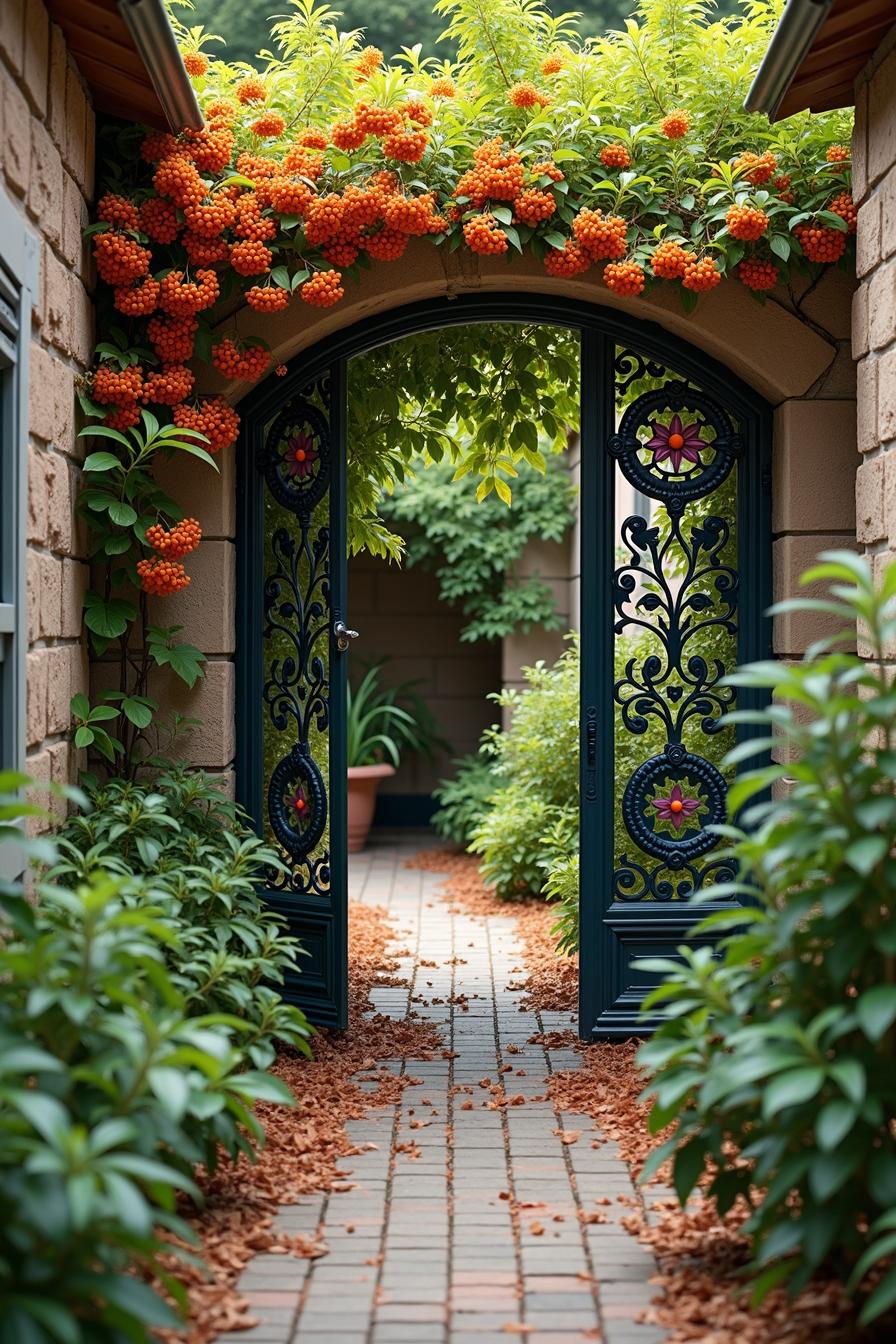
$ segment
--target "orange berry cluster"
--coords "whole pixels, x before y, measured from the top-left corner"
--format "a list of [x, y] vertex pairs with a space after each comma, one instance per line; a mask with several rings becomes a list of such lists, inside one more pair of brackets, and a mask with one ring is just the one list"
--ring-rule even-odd
[[142, 399], [145, 403], [155, 403], [175, 407], [190, 394], [194, 381], [194, 374], [186, 365], [180, 364], [162, 365], [162, 370], [150, 374], [144, 381]]
[[132, 286], [117, 286], [114, 291], [114, 304], [117, 310], [129, 316], [147, 316], [155, 311], [158, 305], [161, 288], [159, 282], [150, 276], [144, 276]]
[[676, 110], [664, 116], [660, 123], [660, 130], [665, 137], [671, 140], [676, 140], [684, 137], [690, 129], [690, 116], [685, 110]]
[[746, 258], [739, 263], [737, 270], [737, 274], [740, 281], [749, 288], [755, 291], [766, 291], [772, 289], [778, 281], [778, 270], [771, 261], [752, 258]]
[[147, 329], [150, 342], [157, 357], [165, 364], [184, 362], [192, 357], [194, 346], [194, 338], [199, 325], [194, 317], [165, 317], [158, 315], [150, 321]]
[[262, 274], [268, 271], [273, 262], [273, 252], [260, 241], [253, 239], [246, 239], [232, 245], [229, 252], [230, 266], [239, 274], [245, 276], [252, 276]]
[[177, 238], [180, 228], [175, 206], [172, 202], [160, 197], [151, 197], [139, 207], [139, 228], [154, 241], [163, 244], [171, 243]]
[[754, 186], [760, 186], [770, 181], [777, 169], [777, 160], [769, 150], [760, 155], [747, 150], [733, 161], [732, 166], [736, 171], [741, 171], [742, 176]]
[[690, 256], [679, 243], [673, 240], [665, 240], [658, 245], [651, 258], [651, 268], [656, 278], [671, 280], [680, 279], [683, 275]]
[[324, 308], [332, 306], [340, 301], [344, 296], [344, 289], [341, 283], [341, 275], [337, 270], [318, 271], [303, 284], [299, 290], [300, 298], [310, 305]]
[[515, 201], [515, 217], [517, 221], [529, 226], [533, 227], [549, 218], [556, 212], [556, 202], [552, 193], [541, 189], [531, 188], [522, 192]]
[[563, 59], [559, 53], [552, 53], [545, 58], [542, 62], [540, 68], [542, 74], [548, 76], [558, 73], [563, 67]]
[[682, 278], [683, 287], [693, 292], [701, 292], [713, 289], [721, 282], [722, 277], [713, 259], [709, 257], [698, 258], [690, 256], [686, 263]]
[[402, 162], [417, 163], [423, 158], [428, 142], [428, 138], [424, 131], [398, 131], [383, 138], [383, 152], [387, 158]]
[[274, 286], [253, 286], [247, 290], [245, 295], [247, 303], [254, 309], [261, 312], [276, 312], [284, 310], [289, 305], [290, 295], [288, 291], [280, 287]]
[[516, 83], [509, 89], [507, 97], [512, 106], [521, 109], [526, 109], [537, 106], [544, 107], [550, 102], [549, 98], [543, 93], [530, 81], [521, 81]]
[[467, 198], [472, 208], [479, 209], [488, 201], [515, 201], [522, 191], [526, 181], [526, 171], [519, 152], [506, 146], [499, 137], [486, 142], [473, 152], [474, 166], [459, 178], [455, 190], [456, 198]]
[[581, 245], [572, 239], [567, 239], [562, 249], [551, 247], [544, 258], [544, 268], [548, 274], [557, 277], [569, 277], [584, 273], [589, 269], [592, 263], [591, 258]]
[[206, 449], [213, 454], [231, 446], [236, 440], [239, 431], [240, 419], [237, 413], [222, 397], [200, 399], [198, 407], [183, 403], [174, 409], [173, 418], [175, 425], [181, 428], [191, 429], [203, 434], [207, 440]]
[[631, 297], [636, 296], [642, 292], [645, 286], [646, 279], [644, 270], [639, 264], [633, 261], [611, 262], [604, 267], [603, 278], [605, 283], [612, 291], [622, 296]]
[[471, 251], [480, 255], [501, 254], [507, 252], [509, 244], [507, 234], [502, 230], [496, 217], [490, 213], [475, 215], [462, 226], [464, 239]]
[[135, 241], [115, 231], [109, 230], [95, 234], [93, 244], [94, 259], [99, 276], [106, 283], [113, 286], [124, 286], [148, 274], [152, 253]]
[[219, 284], [217, 274], [211, 269], [200, 269], [194, 272], [195, 279], [187, 279], [184, 272], [179, 270], [172, 270], [161, 280], [159, 306], [172, 317], [188, 318], [213, 306], [219, 296]]
[[611, 143], [602, 149], [599, 158], [606, 168], [625, 170], [631, 166], [631, 156], [627, 148], [619, 143]]
[[820, 226], [804, 223], [796, 226], [794, 231], [804, 254], [809, 261], [830, 264], [838, 261], [845, 251], [847, 236], [846, 232], [837, 228]]
[[201, 541], [202, 531], [197, 518], [185, 518], [172, 529], [167, 530], [160, 524], [154, 524], [147, 528], [145, 535], [147, 543], [157, 552], [166, 558], [179, 559], [194, 551]]
[[125, 231], [134, 231], [138, 230], [140, 223], [139, 213], [135, 205], [128, 199], [119, 195], [107, 193], [100, 200], [97, 207], [97, 219]]
[[593, 261], [604, 260], [615, 260], [624, 256], [627, 250], [626, 234], [627, 230], [626, 221], [620, 216], [611, 215], [604, 217], [602, 210], [598, 208], [593, 210], [586, 207], [580, 210], [573, 221], [572, 228], [576, 240]]
[[285, 119], [277, 113], [267, 113], [252, 123], [249, 128], [254, 135], [260, 138], [276, 138], [282, 135], [286, 127]]
[[381, 67], [383, 60], [383, 52], [374, 46], [367, 46], [360, 53], [354, 67], [356, 78], [361, 82], [368, 79]]
[[754, 241], [761, 237], [767, 230], [769, 222], [768, 215], [762, 210], [751, 206], [735, 204], [728, 209], [725, 218], [726, 225], [731, 236], [741, 241]]
[[836, 214], [846, 222], [848, 234], [852, 235], [856, 233], [858, 212], [851, 194], [846, 192], [838, 195], [830, 203], [828, 208], [832, 213]]
[[236, 86], [235, 93], [239, 102], [244, 105], [264, 102], [266, 98], [266, 91], [263, 82], [255, 76], [250, 76], [241, 80]]
[[433, 80], [430, 86], [429, 91], [430, 96], [437, 99], [444, 98], [454, 98], [456, 95], [456, 87], [454, 82], [450, 77], [442, 76]]
[[201, 78], [207, 72], [209, 64], [208, 58], [203, 54], [199, 52], [188, 52], [183, 54], [182, 58], [184, 67], [189, 75], [194, 78]]
[[851, 151], [849, 147], [844, 145], [831, 145], [826, 152], [826, 161], [831, 164], [848, 162], [851, 158]]
[[236, 380], [256, 381], [267, 371], [270, 361], [268, 352], [262, 346], [251, 346], [241, 349], [231, 337], [224, 337], [212, 346], [212, 363], [225, 377]]
[[117, 371], [108, 365], [100, 365], [94, 372], [92, 394], [95, 401], [100, 404], [123, 404], [136, 401], [141, 397], [143, 386], [143, 371], [139, 365]]
[[151, 595], [164, 596], [170, 595], [184, 588], [191, 582], [182, 563], [157, 557], [150, 559], [143, 559], [137, 563], [136, 569], [143, 591]]

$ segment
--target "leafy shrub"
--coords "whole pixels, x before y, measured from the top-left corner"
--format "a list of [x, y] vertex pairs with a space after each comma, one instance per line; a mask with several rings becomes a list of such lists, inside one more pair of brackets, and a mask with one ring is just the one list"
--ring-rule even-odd
[[[177, 1326], [177, 1315], [131, 1268], [156, 1276], [182, 1306], [185, 1294], [158, 1262], [170, 1235], [195, 1240], [174, 1207], [177, 1193], [200, 1199], [192, 1169], [201, 1162], [213, 1170], [221, 1155], [250, 1155], [262, 1136], [253, 1105], [260, 1099], [292, 1104], [286, 1085], [265, 1072], [275, 1034], [307, 1052], [308, 1025], [267, 986], [295, 959], [296, 947], [259, 907], [250, 881], [273, 857], [241, 828], [230, 805], [214, 793], [209, 779], [173, 770], [149, 786], [113, 782], [93, 798], [95, 810], [66, 824], [57, 866], [30, 901], [20, 881], [0, 885], [0, 909], [7, 933], [0, 947], [0, 1336], [4, 1344], [149, 1344], [154, 1326]], [[0, 783], [0, 821], [9, 823], [28, 809], [13, 793], [25, 781], [7, 774]], [[13, 825], [0, 825], [0, 841], [22, 840]]]
[[486, 814], [474, 830], [469, 848], [482, 856], [482, 873], [503, 899], [541, 890], [545, 878], [544, 865], [548, 852], [546, 837], [560, 824], [575, 833], [578, 822], [579, 665], [577, 636], [570, 636], [570, 645], [551, 668], [541, 661], [523, 670], [527, 684], [522, 693], [510, 688], [491, 697], [513, 716], [506, 731], [494, 726], [483, 735], [483, 750], [492, 756], [498, 785]]
[[[896, 566], [890, 566], [877, 593], [865, 561], [848, 552], [830, 552], [802, 580], [830, 582], [829, 599], [797, 599], [778, 608], [830, 613], [843, 625], [844, 635], [819, 642], [799, 664], [769, 663], [746, 667], [732, 678], [734, 684], [773, 692], [770, 708], [733, 717], [766, 731], [729, 754], [732, 764], [771, 747], [775, 733], [788, 761], [745, 773], [730, 790], [729, 809], [742, 825], [726, 828], [740, 880], [704, 893], [702, 900], [737, 896], [748, 903], [706, 919], [704, 929], [727, 934], [716, 948], [680, 948], [680, 960], [641, 963], [666, 978], [644, 1006], [661, 1007], [669, 1018], [639, 1055], [652, 1077], [652, 1129], [673, 1124], [674, 1136], [659, 1148], [647, 1170], [672, 1155], [676, 1188], [682, 1202], [705, 1172], [707, 1189], [724, 1213], [741, 1197], [754, 1207], [745, 1228], [752, 1239], [752, 1269], [757, 1297], [784, 1280], [796, 1291], [822, 1266], [859, 1287], [872, 1269], [879, 1273], [861, 1317], [868, 1322], [896, 1304], [896, 1135], [891, 1124], [896, 1104], [896, 926], [891, 895], [896, 887], [896, 700], [883, 656], [896, 640]], [[859, 623], [867, 659], [836, 651]]]
[[435, 718], [423, 699], [413, 689], [419, 682], [407, 681], [395, 687], [383, 686], [380, 674], [387, 659], [381, 659], [368, 667], [356, 687], [349, 684], [347, 692], [347, 761], [350, 768], [387, 762], [398, 769], [403, 752], [416, 753], [432, 761], [436, 749], [446, 748], [447, 744], [440, 735]]
[[499, 784], [492, 759], [486, 755], [475, 753], [456, 760], [454, 777], [442, 781], [434, 791], [434, 796], [441, 806], [432, 816], [432, 824], [439, 835], [461, 847], [467, 848], [477, 826], [482, 820], [490, 805], [491, 799]]

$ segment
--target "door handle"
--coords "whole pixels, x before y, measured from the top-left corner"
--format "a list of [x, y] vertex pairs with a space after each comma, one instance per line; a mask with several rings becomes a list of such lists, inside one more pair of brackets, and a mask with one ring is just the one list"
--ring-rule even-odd
[[337, 650], [344, 653], [348, 650], [351, 641], [359, 637], [359, 632], [353, 629], [348, 628], [342, 619], [337, 619], [334, 623], [333, 629]]

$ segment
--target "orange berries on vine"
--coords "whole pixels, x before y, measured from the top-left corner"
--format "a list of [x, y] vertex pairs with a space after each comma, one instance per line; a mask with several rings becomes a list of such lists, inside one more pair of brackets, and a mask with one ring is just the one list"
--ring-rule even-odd
[[199, 326], [195, 317], [164, 317], [160, 315], [151, 319], [147, 329], [150, 342], [157, 357], [165, 364], [183, 363], [191, 358], [194, 350], [194, 338]]
[[172, 243], [177, 237], [181, 227], [177, 217], [176, 208], [172, 202], [160, 197], [151, 197], [140, 205], [139, 212], [139, 228], [154, 241], [163, 244]]
[[344, 296], [344, 289], [341, 283], [341, 275], [337, 270], [318, 271], [303, 284], [299, 291], [300, 296], [305, 302], [315, 306], [327, 308], [339, 302]]
[[117, 310], [129, 316], [147, 316], [156, 310], [159, 301], [160, 283], [150, 276], [146, 276], [134, 285], [116, 287], [114, 293], [114, 305]]
[[260, 138], [276, 138], [282, 135], [286, 127], [285, 119], [277, 113], [268, 113], [251, 123], [249, 129], [254, 135]]
[[242, 348], [230, 337], [224, 337], [212, 346], [212, 364], [227, 378], [248, 381], [256, 381], [266, 372], [270, 362], [270, 355], [262, 346], [254, 345]]
[[409, 235], [396, 228], [385, 227], [378, 232], [362, 239], [362, 247], [373, 259], [385, 261], [394, 261], [400, 258], [406, 251], [409, 239]]
[[548, 101], [546, 95], [542, 94], [531, 81], [519, 81], [509, 89], [507, 97], [511, 105], [519, 109], [526, 109], [536, 106], [545, 106]]
[[356, 78], [360, 81], [368, 80], [381, 66], [384, 58], [382, 51], [374, 46], [367, 46], [360, 53], [354, 67]]
[[252, 238], [233, 244], [230, 249], [230, 264], [237, 273], [244, 276], [250, 276], [264, 273], [269, 270], [273, 262], [273, 252], [261, 242]]
[[437, 99], [444, 98], [450, 99], [456, 97], [456, 87], [454, 82], [450, 77], [444, 76], [433, 80], [430, 86], [429, 91], [430, 96]]
[[107, 193], [100, 200], [97, 207], [97, 219], [125, 231], [129, 230], [136, 231], [139, 227], [139, 213], [137, 207], [128, 199], [119, 195]]
[[734, 204], [728, 210], [725, 217], [726, 225], [731, 236], [741, 241], [754, 241], [761, 237], [766, 232], [769, 222], [769, 217], [763, 210], [742, 204]]
[[774, 178], [772, 185], [773, 189], [777, 192], [781, 200], [789, 204], [793, 204], [795, 200], [794, 193], [789, 190], [792, 180], [790, 174], [781, 174]]
[[605, 283], [609, 289], [622, 296], [631, 297], [639, 295], [644, 289], [646, 281], [645, 272], [639, 264], [633, 261], [611, 262], [604, 267], [603, 278]]
[[142, 399], [145, 403], [156, 403], [174, 407], [184, 400], [191, 392], [194, 382], [194, 374], [189, 368], [182, 364], [163, 365], [161, 370], [150, 374], [143, 384]]
[[141, 421], [141, 411], [139, 405], [135, 402], [130, 402], [121, 405], [117, 405], [108, 411], [104, 417], [103, 422], [107, 427], [121, 431], [131, 428]]
[[272, 179], [270, 190], [272, 208], [279, 214], [291, 216], [302, 216], [315, 198], [312, 190], [305, 182], [286, 177]]
[[669, 280], [680, 279], [684, 274], [689, 256], [681, 244], [673, 240], [664, 240], [656, 248], [651, 258], [651, 269], [657, 278]]
[[826, 152], [826, 161], [830, 164], [846, 163], [850, 161], [851, 157], [851, 151], [849, 146], [836, 144], [829, 147]]
[[423, 158], [428, 142], [428, 136], [422, 131], [399, 131], [383, 137], [383, 151], [386, 157], [400, 162], [417, 163]]
[[206, 238], [214, 238], [233, 226], [237, 215], [236, 207], [231, 200], [218, 193], [205, 202], [188, 205], [183, 212], [187, 227], [194, 234]]
[[181, 562], [167, 560], [156, 556], [151, 559], [143, 559], [137, 563], [136, 569], [143, 591], [151, 595], [166, 596], [181, 590], [191, 582]]
[[219, 173], [229, 165], [235, 141], [233, 133], [225, 126], [217, 124], [203, 130], [185, 132], [189, 142], [189, 156], [200, 171], [211, 174]]
[[383, 221], [387, 228], [396, 229], [410, 236], [424, 236], [430, 232], [439, 231], [442, 226], [434, 210], [434, 193], [427, 193], [417, 197], [409, 197], [397, 194], [388, 195], [384, 200], [382, 209]]
[[168, 531], [160, 524], [154, 524], [147, 528], [145, 534], [146, 542], [160, 555], [173, 559], [179, 559], [193, 552], [198, 546], [202, 537], [202, 531], [197, 518], [185, 518]]
[[709, 257], [697, 258], [689, 255], [682, 278], [682, 286], [692, 292], [703, 292], [715, 288], [721, 281], [722, 277], [713, 258]]
[[248, 305], [257, 311], [271, 313], [284, 310], [289, 306], [290, 296], [288, 290], [275, 286], [252, 286], [247, 290], [245, 295]]
[[543, 176], [549, 177], [552, 182], [557, 183], [564, 180], [564, 175], [557, 165], [550, 161], [533, 164], [532, 173], [536, 179]]
[[626, 236], [627, 230], [626, 222], [622, 217], [613, 215], [604, 217], [600, 208], [593, 210], [584, 207], [578, 213], [573, 221], [573, 233], [576, 240], [593, 260], [615, 260], [625, 255], [627, 248]]
[[335, 148], [346, 152], [350, 152], [360, 147], [364, 142], [368, 133], [356, 119], [335, 122], [330, 129], [330, 138]]
[[209, 60], [202, 52], [188, 52], [182, 54], [183, 65], [189, 75], [194, 78], [200, 78], [206, 74], [209, 66]]
[[846, 248], [847, 232], [840, 229], [804, 223], [796, 226], [794, 232], [808, 261], [825, 264], [831, 264], [839, 260]]
[[190, 263], [194, 267], [208, 268], [219, 263], [227, 261], [229, 256], [229, 244], [225, 239], [220, 237], [211, 239], [199, 236], [187, 231], [182, 238], [182, 243]]
[[517, 198], [515, 202], [515, 217], [517, 221], [529, 226], [533, 227], [551, 217], [556, 212], [556, 202], [551, 192], [534, 188], [523, 191]]
[[193, 279], [186, 279], [184, 271], [174, 270], [165, 275], [161, 283], [159, 304], [165, 312], [175, 317], [188, 318], [213, 306], [219, 296], [220, 289], [217, 275], [211, 269], [200, 269], [195, 272]]
[[[253, 193], [242, 194], [236, 204], [237, 215], [233, 231], [238, 238], [261, 242], [270, 240], [276, 237], [278, 230], [276, 221], [262, 214], [262, 206], [258, 189]], [[272, 183], [270, 191], [272, 197], [274, 188]]]
[[542, 62], [540, 68], [542, 75], [549, 76], [558, 73], [563, 67], [563, 57], [558, 53], [550, 53]]
[[759, 186], [767, 184], [777, 171], [777, 159], [771, 151], [766, 151], [759, 155], [752, 151], [746, 151], [735, 159], [732, 164], [733, 169], [740, 172], [743, 178], [754, 186]]
[[173, 416], [174, 424], [181, 428], [191, 429], [204, 435], [207, 441], [205, 448], [213, 454], [231, 446], [236, 440], [239, 431], [240, 419], [238, 414], [223, 397], [201, 399], [198, 407], [184, 403], [174, 408]]
[[201, 203], [206, 193], [206, 188], [195, 166], [183, 158], [164, 158], [156, 170], [153, 179], [153, 186], [159, 195], [168, 197], [177, 205], [183, 207]]
[[604, 147], [600, 153], [600, 160], [606, 168], [625, 170], [631, 166], [631, 156], [627, 148], [620, 143], [614, 142]]
[[502, 230], [496, 217], [491, 212], [474, 216], [463, 225], [464, 239], [471, 251], [480, 255], [502, 254], [507, 252], [509, 243], [507, 234]]
[[262, 81], [254, 75], [243, 79], [236, 85], [235, 94], [239, 102], [244, 105], [264, 102], [266, 98], [266, 90]]
[[847, 225], [847, 231], [851, 236], [857, 232], [857, 220], [858, 212], [851, 193], [845, 192], [835, 197], [828, 206], [829, 211], [839, 216]]
[[233, 103], [225, 99], [219, 99], [208, 104], [205, 109], [205, 115], [208, 123], [223, 126], [229, 126], [234, 121], [237, 114], [237, 110]]
[[143, 371], [139, 365], [117, 370], [108, 365], [103, 364], [96, 369], [93, 376], [92, 393], [93, 399], [100, 404], [123, 404], [140, 400], [143, 388]]
[[148, 162], [156, 162], [180, 153], [178, 142], [170, 132], [151, 132], [142, 139], [141, 146], [141, 157]]
[[97, 270], [102, 280], [113, 286], [125, 286], [147, 274], [152, 258], [151, 252], [136, 241], [112, 230], [94, 235], [93, 252]]
[[355, 120], [357, 124], [366, 134], [381, 137], [393, 134], [401, 129], [403, 122], [402, 113], [396, 109], [380, 107], [361, 102], [356, 105], [355, 112]]
[[584, 273], [589, 269], [592, 263], [591, 258], [586, 250], [578, 243], [571, 239], [567, 239], [563, 248], [550, 248], [544, 258], [543, 265], [547, 273], [556, 277], [569, 277]]
[[403, 105], [403, 111], [408, 120], [422, 127], [427, 127], [431, 125], [433, 121], [433, 117], [432, 113], [425, 103], [419, 100], [410, 100]]
[[752, 258], [746, 258], [739, 263], [737, 270], [739, 281], [752, 290], [757, 291], [766, 291], [772, 289], [778, 281], [779, 277], [778, 269], [771, 261]]
[[683, 138], [688, 132], [690, 128], [690, 114], [683, 110], [676, 110], [664, 116], [660, 123], [660, 130], [667, 139], [674, 140]]

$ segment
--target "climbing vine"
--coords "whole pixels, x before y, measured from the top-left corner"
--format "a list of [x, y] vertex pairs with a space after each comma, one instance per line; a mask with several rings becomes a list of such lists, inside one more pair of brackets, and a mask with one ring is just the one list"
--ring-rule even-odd
[[[776, 0], [745, 0], [741, 17], [717, 19], [709, 0], [649, 0], [622, 31], [583, 40], [566, 15], [554, 19], [538, 0], [436, 0], [457, 59], [436, 61], [414, 47], [388, 61], [357, 32], [340, 32], [337, 14], [315, 0], [291, 0], [291, 13], [273, 22], [272, 45], [255, 68], [209, 56], [210, 37], [200, 28], [176, 27], [207, 122], [203, 130], [178, 134], [121, 132], [91, 235], [97, 271], [108, 298], [97, 368], [82, 392], [87, 417], [123, 437], [109, 442], [110, 455], [128, 459], [144, 409], [216, 454], [234, 443], [240, 420], [225, 398], [197, 396], [196, 367], [209, 362], [228, 380], [257, 381], [271, 369], [270, 352], [258, 337], [241, 333], [246, 306], [268, 315], [302, 303], [323, 308], [339, 303], [366, 266], [400, 260], [413, 240], [494, 258], [533, 254], [551, 277], [587, 275], [620, 298], [672, 286], [688, 307], [728, 275], [761, 297], [798, 270], [812, 273], [844, 259], [857, 218], [849, 191], [848, 120], [844, 114], [794, 117], [776, 127], [740, 108], [780, 7]], [[179, 515], [160, 498], [151, 517], [102, 526], [119, 550], [110, 591], [89, 598], [97, 611], [120, 599], [119, 583], [161, 595], [189, 581], [181, 560], [154, 547], [146, 528], [169, 530]], [[458, 472], [474, 474], [480, 498], [494, 490], [506, 499], [524, 444], [451, 449]], [[102, 491], [102, 467], [90, 485]]]

